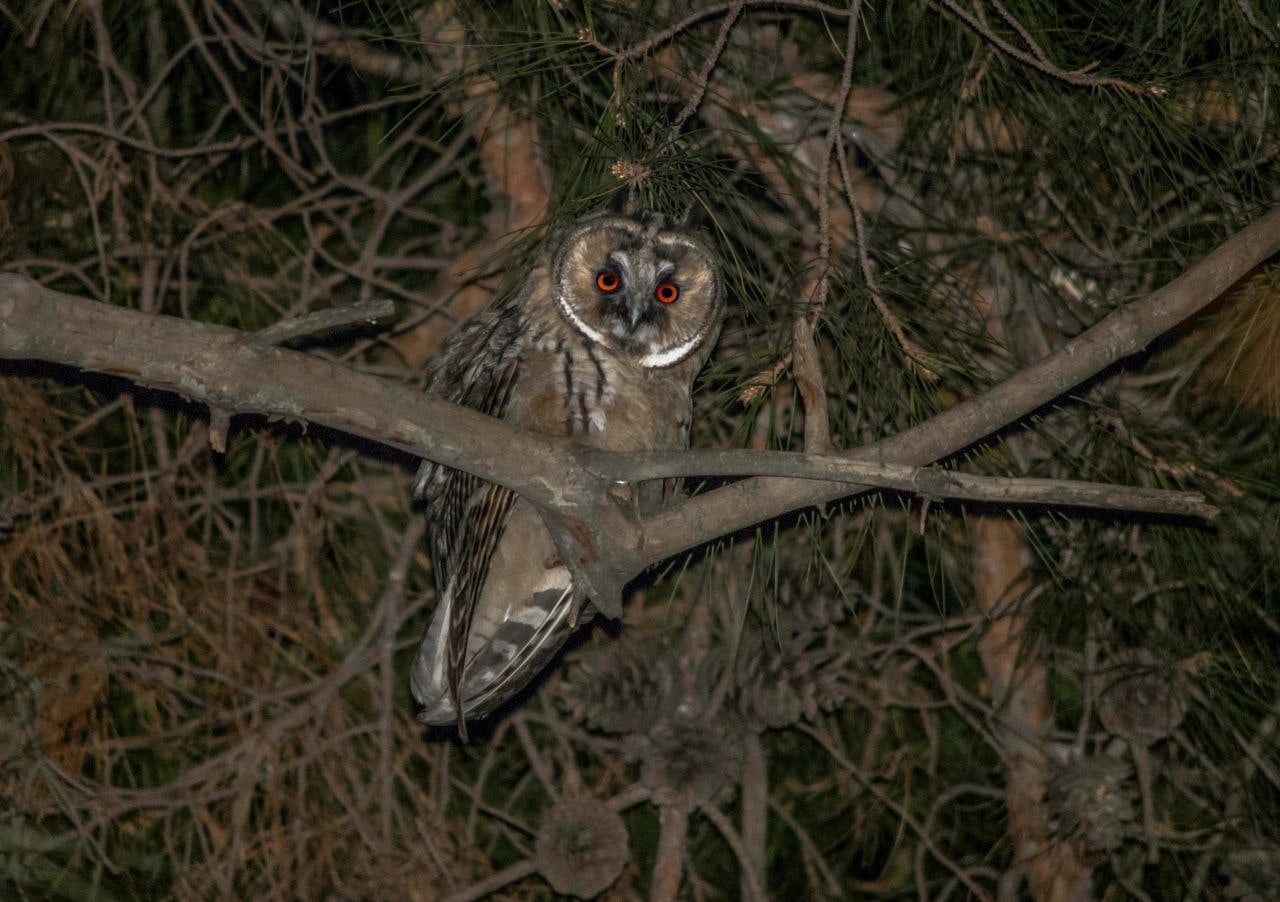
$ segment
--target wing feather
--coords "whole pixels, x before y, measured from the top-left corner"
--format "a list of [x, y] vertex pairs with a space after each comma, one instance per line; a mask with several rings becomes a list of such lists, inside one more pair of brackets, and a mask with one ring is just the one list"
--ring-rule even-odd
[[[511, 491], [459, 470], [424, 460], [415, 479], [414, 494], [425, 501], [436, 587], [441, 600], [451, 587], [452, 599], [448, 614], [445, 669], [450, 695], [464, 735], [461, 693], [471, 624], [495, 549], [517, 495]], [[449, 340], [432, 370], [427, 392], [494, 417], [503, 417], [520, 371], [519, 339], [524, 327], [516, 304], [507, 303], [480, 314]]]
[[539, 620], [529, 636], [521, 638], [513, 653], [496, 655], [492, 666], [483, 654], [477, 655], [474, 665], [479, 672], [477, 681], [483, 688], [468, 700], [470, 709], [482, 713], [492, 709], [518, 690], [543, 668], [560, 649], [574, 625], [572, 585], [556, 590], [546, 590], [530, 599], [526, 611], [533, 614]]

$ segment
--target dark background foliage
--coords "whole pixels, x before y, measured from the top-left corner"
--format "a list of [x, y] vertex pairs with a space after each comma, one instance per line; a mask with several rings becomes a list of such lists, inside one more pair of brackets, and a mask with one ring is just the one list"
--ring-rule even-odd
[[[445, 897], [578, 895], [1085, 898], [1274, 898], [1280, 890], [1277, 551], [1280, 547], [1280, 270], [1269, 266], [1146, 352], [951, 462], [968, 471], [1200, 489], [1223, 511], [1213, 526], [1121, 514], [920, 503], [887, 493], [797, 514], [723, 539], [640, 580], [621, 626], [596, 626], [516, 705], [483, 725], [472, 743], [416, 725], [405, 673], [434, 601], [420, 515], [409, 503], [408, 460], [332, 433], [237, 417], [225, 454], [210, 451], [206, 410], [107, 378], [25, 363], [0, 369], [0, 886], [5, 897]], [[0, 267], [102, 302], [252, 330], [320, 308], [384, 297], [398, 303], [396, 323], [308, 338], [307, 351], [411, 384], [454, 325], [520, 279], [542, 239], [569, 216], [621, 202], [690, 217], [714, 237], [732, 281], [726, 333], [696, 392], [695, 446], [850, 449], [922, 421], [1025, 365], [1176, 274], [1278, 201], [1280, 130], [1274, 96], [1280, 13], [1270, 0], [1050, 3], [1037, 0], [863, 3], [473, 2], [230, 0], [0, 0]]]

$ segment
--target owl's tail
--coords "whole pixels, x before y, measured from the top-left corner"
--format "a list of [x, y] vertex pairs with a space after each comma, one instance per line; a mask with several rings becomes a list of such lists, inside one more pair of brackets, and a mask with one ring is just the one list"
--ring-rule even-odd
[[[491, 625], [473, 621], [459, 692], [463, 719], [471, 719], [488, 714], [524, 687], [561, 649], [574, 627], [572, 588], [566, 571], [564, 585], [546, 588], [507, 608], [507, 616]], [[450, 692], [446, 669], [447, 630], [453, 601], [451, 585], [436, 609], [410, 673], [413, 696], [423, 707], [417, 718], [427, 724], [444, 725], [458, 722], [459, 715]]]

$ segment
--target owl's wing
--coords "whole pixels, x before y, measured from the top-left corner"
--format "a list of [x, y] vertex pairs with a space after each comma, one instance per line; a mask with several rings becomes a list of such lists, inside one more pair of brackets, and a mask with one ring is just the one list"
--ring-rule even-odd
[[549, 573], [546, 587], [520, 596], [518, 607], [509, 618], [496, 625], [489, 624], [493, 631], [473, 653], [465, 668], [465, 681], [460, 684], [453, 699], [460, 725], [464, 716], [473, 717], [489, 713], [522, 688], [549, 663], [561, 648], [576, 624], [574, 613], [577, 607], [568, 573], [561, 566]]
[[[485, 544], [475, 546], [475, 541], [484, 536], [475, 529], [477, 518], [482, 524], [502, 520], [494, 506], [505, 507], [500, 513], [505, 515], [515, 497], [514, 493], [465, 472], [424, 460], [419, 469], [414, 486], [414, 497], [424, 501], [429, 519], [433, 566], [438, 594], [442, 597], [452, 577], [464, 563], [471, 567], [477, 562], [463, 551], [466, 542], [473, 553]], [[447, 399], [498, 419], [502, 417], [519, 372], [519, 359], [512, 356], [496, 370], [471, 383], [459, 396]]]
[[[515, 303], [500, 304], [475, 316], [447, 341], [432, 366], [426, 393], [494, 417], [502, 418], [518, 373], [520, 336], [526, 326]], [[466, 473], [424, 460], [420, 466], [413, 488], [415, 498], [424, 501], [429, 519], [433, 566], [438, 594], [442, 598], [451, 576], [459, 568], [461, 543], [467, 531], [463, 510], [480, 488], [488, 484]]]
[[[468, 671], [480, 661], [467, 662], [474, 616], [491, 567], [491, 562], [518, 496], [510, 490], [455, 469], [424, 461], [415, 480], [414, 494], [425, 501], [435, 579], [441, 606], [424, 641], [432, 672], [441, 668], [460, 730], [465, 737], [463, 683]], [[449, 401], [502, 419], [521, 370], [520, 351], [527, 328], [518, 297], [512, 297], [475, 317], [447, 342], [433, 368], [427, 391]], [[465, 713], [476, 711], [476, 699], [468, 698]]]
[[[448, 602], [445, 670], [451, 699], [464, 735], [461, 689], [472, 621], [496, 546], [503, 533], [507, 518], [518, 496], [510, 490], [460, 470], [427, 463], [420, 469], [417, 488], [425, 500], [429, 519], [433, 564], [439, 598]], [[491, 416], [502, 417], [519, 371], [519, 359], [513, 357], [478, 383], [470, 385], [458, 402]]]

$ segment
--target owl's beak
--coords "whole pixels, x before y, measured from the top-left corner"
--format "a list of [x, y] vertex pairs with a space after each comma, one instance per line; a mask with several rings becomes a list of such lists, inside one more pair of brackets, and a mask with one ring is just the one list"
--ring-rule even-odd
[[629, 297], [627, 307], [627, 316], [630, 329], [634, 331], [646, 311], [648, 303], [648, 299], [643, 297], [637, 297], [633, 295]]

